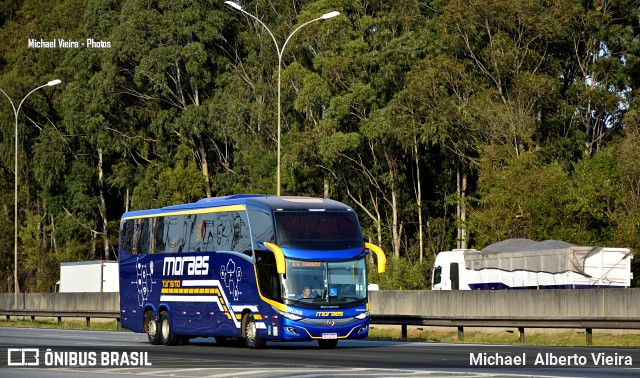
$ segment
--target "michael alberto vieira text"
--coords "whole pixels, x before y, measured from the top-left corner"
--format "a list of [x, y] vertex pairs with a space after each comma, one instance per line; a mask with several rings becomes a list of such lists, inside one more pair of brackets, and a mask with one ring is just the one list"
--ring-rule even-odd
[[[590, 353], [586, 355], [580, 355], [576, 354], [570, 355], [558, 355], [549, 352], [545, 353], [536, 353], [535, 361], [533, 363], [534, 366], [586, 366], [590, 363], [595, 366], [633, 366], [632, 356], [623, 355], [616, 352], [612, 354], [608, 354], [603, 352], [595, 353]], [[527, 366], [527, 358], [526, 353], [515, 355], [503, 355], [499, 353], [494, 353], [490, 354], [485, 352], [480, 353], [470, 353], [470, 365], [475, 366]]]

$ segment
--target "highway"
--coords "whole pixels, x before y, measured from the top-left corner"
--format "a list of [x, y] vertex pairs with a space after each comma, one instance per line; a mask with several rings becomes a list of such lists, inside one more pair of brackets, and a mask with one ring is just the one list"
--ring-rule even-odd
[[[581, 347], [550, 347], [511, 345], [486, 345], [372, 341], [341, 341], [335, 350], [320, 350], [315, 343], [268, 343], [266, 349], [254, 350], [238, 347], [217, 345], [213, 339], [201, 338], [192, 340], [189, 345], [170, 347], [148, 345], [146, 335], [122, 332], [15, 328], [0, 327], [0, 376], [15, 377], [48, 377], [87, 376], [104, 377], [141, 376], [206, 377], [393, 377], [556, 376], [561, 377], [640, 377], [640, 349]], [[32, 363], [30, 367], [16, 367], [23, 363]]]

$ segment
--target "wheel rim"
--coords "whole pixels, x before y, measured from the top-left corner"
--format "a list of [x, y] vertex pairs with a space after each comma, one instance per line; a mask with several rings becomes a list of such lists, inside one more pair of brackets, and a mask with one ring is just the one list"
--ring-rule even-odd
[[166, 319], [164, 319], [162, 323], [162, 328], [161, 326], [162, 334], [162, 335], [164, 339], [168, 339], [170, 332], [170, 325], [168, 320]]
[[256, 327], [255, 323], [252, 319], [248, 321], [246, 333], [248, 339], [252, 342], [255, 340], [256, 336]]
[[148, 336], [155, 339], [157, 336], [157, 326], [155, 321], [154, 320], [150, 320], [148, 323]]

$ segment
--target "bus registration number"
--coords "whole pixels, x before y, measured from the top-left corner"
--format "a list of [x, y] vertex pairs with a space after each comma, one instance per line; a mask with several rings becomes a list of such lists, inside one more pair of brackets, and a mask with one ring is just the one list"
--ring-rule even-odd
[[323, 333], [322, 336], [323, 339], [337, 339], [337, 333]]

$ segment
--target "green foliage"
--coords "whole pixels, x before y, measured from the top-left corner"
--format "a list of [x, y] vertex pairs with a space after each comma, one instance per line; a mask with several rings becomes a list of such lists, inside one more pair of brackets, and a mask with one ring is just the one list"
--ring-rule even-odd
[[192, 158], [190, 149], [182, 144], [178, 149], [174, 166], [162, 168], [150, 166], [140, 184], [135, 187], [132, 198], [133, 209], [141, 209], [154, 208], [183, 203], [193, 202], [201, 198], [204, 190], [204, 182], [201, 174], [198, 170], [195, 163]]
[[[477, 248], [506, 238], [559, 239], [575, 243], [640, 248], [640, 100], [640, 46], [637, 2], [625, 0], [607, 4], [562, 0], [543, 3], [533, 0], [398, 2], [370, 2], [335, 0], [272, 1], [256, 0], [243, 3], [244, 9], [260, 18], [270, 28], [280, 48], [290, 33], [305, 22], [336, 9], [341, 16], [308, 24], [290, 39], [282, 56], [282, 192], [288, 195], [330, 196], [356, 209], [366, 238], [381, 246], [389, 257], [388, 274], [370, 277], [385, 289], [425, 288], [424, 267], [413, 262], [455, 247], [459, 229], [469, 232], [468, 246]], [[125, 210], [154, 207], [235, 193], [276, 193], [278, 51], [265, 27], [219, 1], [75, 0], [22, 0], [0, 4], [0, 86], [16, 105], [29, 91], [56, 77], [64, 84], [38, 90], [25, 101], [19, 114], [19, 211], [13, 215], [14, 115], [5, 95], [0, 93], [0, 262], [0, 292], [13, 290], [13, 219], [19, 219], [20, 281], [23, 290], [48, 290], [60, 262], [112, 257], [100, 247], [106, 239], [112, 252], [117, 250], [118, 219]], [[28, 39], [109, 40], [111, 48], [46, 49], [28, 48]], [[635, 280], [640, 280], [640, 259], [634, 259]], [[467, 220], [460, 217], [461, 205], [467, 205]]]
[[368, 264], [369, 274], [368, 278], [369, 282], [378, 284], [380, 290], [419, 290], [428, 288], [431, 284], [426, 281], [425, 273], [430, 269], [431, 263], [410, 263], [406, 258], [398, 259], [388, 255], [387, 259], [386, 270], [383, 274], [378, 273], [377, 268], [374, 264]]
[[567, 222], [571, 216], [565, 212], [571, 204], [568, 194], [571, 187], [567, 175], [559, 164], [543, 165], [533, 153], [522, 154], [520, 158], [508, 160], [500, 156], [501, 151], [497, 150], [493, 153], [494, 159], [488, 157], [484, 160], [479, 171], [478, 188], [478, 201], [475, 212], [471, 214], [472, 231], [476, 233], [478, 246], [483, 247], [496, 241], [512, 238], [529, 238], [534, 240], [555, 239], [565, 240], [572, 235], [571, 223]]

